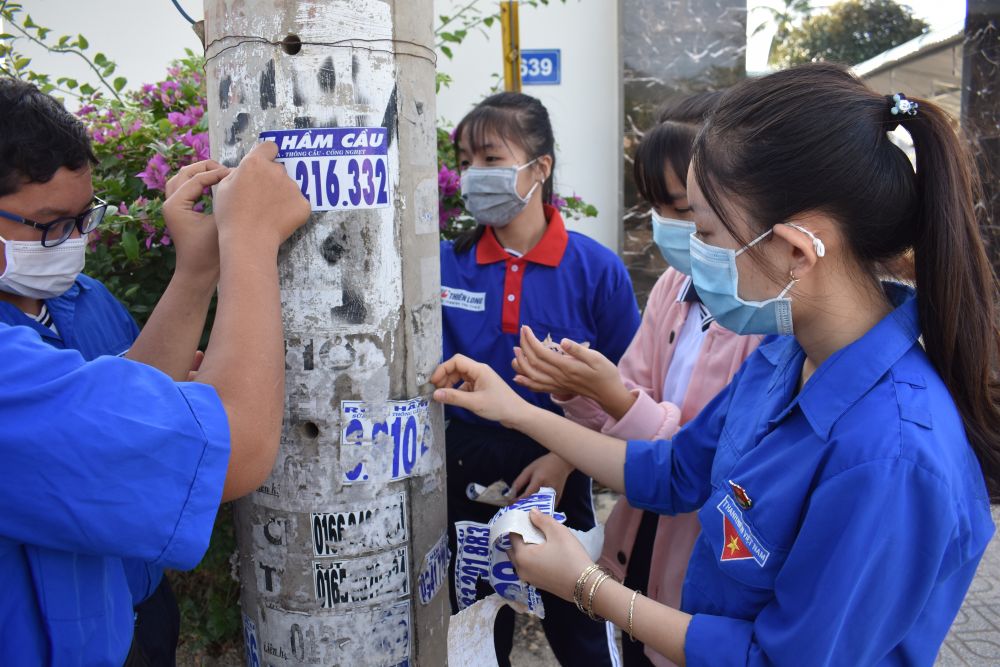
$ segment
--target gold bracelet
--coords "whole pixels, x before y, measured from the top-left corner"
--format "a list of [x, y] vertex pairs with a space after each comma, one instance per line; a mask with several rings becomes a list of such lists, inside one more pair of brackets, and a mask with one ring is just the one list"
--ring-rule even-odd
[[637, 589], [632, 594], [628, 610], [627, 633], [631, 641], [635, 641], [633, 634], [633, 620], [634, 606], [636, 598], [641, 592]]
[[574, 601], [579, 611], [583, 612], [585, 611], [582, 604], [583, 587], [585, 586], [586, 582], [595, 571], [601, 569], [600, 566], [595, 563], [584, 569], [576, 583], [574, 591]]
[[587, 613], [591, 620], [598, 620], [593, 611], [593, 603], [596, 592], [600, 585], [604, 583], [605, 580], [611, 577], [610, 574], [602, 572], [601, 576], [598, 578], [592, 586], [589, 594], [587, 608]]

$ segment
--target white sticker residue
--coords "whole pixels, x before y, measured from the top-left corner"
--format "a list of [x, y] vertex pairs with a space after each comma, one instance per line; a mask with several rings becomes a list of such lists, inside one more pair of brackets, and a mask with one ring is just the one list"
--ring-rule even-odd
[[262, 132], [259, 139], [277, 143], [279, 149], [277, 161], [284, 163], [287, 172], [298, 184], [303, 195], [309, 200], [313, 211], [337, 211], [382, 208], [390, 206], [390, 180], [388, 170], [388, 134], [384, 127], [343, 127], [275, 130]]
[[313, 555], [317, 557], [353, 555], [399, 545], [409, 540], [405, 493], [400, 492], [361, 504], [338, 508], [335, 512], [311, 513]]
[[418, 591], [421, 604], [426, 605], [433, 599], [447, 579], [448, 566], [450, 559], [447, 533], [444, 533], [425, 556], [422, 568], [418, 576]]
[[322, 608], [346, 608], [409, 596], [409, 572], [406, 546], [394, 550], [352, 559], [329, 559], [313, 561], [314, 593]]
[[506, 603], [504, 599], [497, 595], [491, 595], [449, 618], [448, 643], [448, 667], [496, 667], [498, 663], [494, 645], [494, 627], [496, 616]]
[[[418, 462], [430, 451], [431, 440], [428, 398], [417, 398], [403, 401], [391, 401], [381, 406], [373, 406], [363, 401], [341, 401], [342, 433], [340, 453], [344, 474], [343, 483], [347, 485], [372, 481], [394, 481], [411, 477]], [[386, 450], [391, 447], [391, 454]]]

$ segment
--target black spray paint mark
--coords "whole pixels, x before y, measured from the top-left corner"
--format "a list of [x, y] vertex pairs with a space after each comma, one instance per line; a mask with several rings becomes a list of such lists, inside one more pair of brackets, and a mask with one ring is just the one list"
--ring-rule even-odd
[[361, 62], [357, 54], [352, 54], [352, 81], [356, 83], [357, 81], [361, 65]]
[[307, 116], [300, 116], [293, 119], [294, 128], [299, 129], [305, 129], [310, 128], [315, 126], [312, 118]]
[[309, 340], [303, 348], [303, 371], [310, 371], [314, 369], [314, 345], [312, 340]]
[[398, 121], [397, 114], [397, 89], [395, 85], [394, 86], [385, 110], [383, 120], [380, 126], [387, 129], [387, 147], [391, 147], [395, 135], [397, 131], [397, 125]]
[[303, 106], [304, 102], [300, 88], [299, 89], [298, 76], [293, 74], [292, 83], [292, 102], [294, 106], [299, 107]]
[[242, 112], [237, 115], [235, 120], [228, 130], [226, 140], [226, 145], [235, 145], [243, 131], [249, 127], [250, 117], [248, 113]]
[[220, 82], [219, 91], [219, 101], [221, 109], [227, 109], [229, 106], [229, 98], [232, 81], [231, 76], [227, 76]]
[[275, 64], [273, 59], [268, 62], [265, 69], [260, 76], [260, 104], [262, 111], [276, 106], [276, 87]]
[[324, 61], [317, 74], [318, 82], [322, 90], [327, 93], [332, 93], [336, 85], [336, 75], [332, 56], [328, 56]]
[[363, 300], [360, 294], [350, 288], [343, 289], [342, 305], [338, 307], [332, 308], [332, 312], [335, 317], [343, 319], [352, 324], [360, 324], [365, 322], [367, 315], [367, 309]]
[[321, 253], [324, 258], [329, 264], [333, 265], [337, 263], [346, 251], [343, 245], [339, 243], [334, 234], [330, 234], [324, 241], [321, 248]]

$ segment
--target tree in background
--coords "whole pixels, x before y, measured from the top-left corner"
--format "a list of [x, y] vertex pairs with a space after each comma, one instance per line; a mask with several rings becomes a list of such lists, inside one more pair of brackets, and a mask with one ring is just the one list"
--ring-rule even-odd
[[776, 66], [787, 67], [808, 62], [831, 61], [854, 66], [929, 31], [927, 22], [913, 16], [911, 8], [898, 4], [892, 0], [844, 0], [831, 6], [828, 11], [804, 18], [799, 25], [793, 27], [784, 41], [775, 43]]
[[783, 7], [779, 9], [766, 5], [757, 5], [751, 8], [751, 12], [763, 12], [767, 14], [763, 21], [757, 25], [753, 32], [754, 37], [771, 26], [775, 26], [776, 30], [770, 45], [768, 55], [768, 66], [778, 66], [778, 45], [784, 43], [789, 37], [796, 22], [809, 16], [812, 10], [809, 0], [783, 0]]

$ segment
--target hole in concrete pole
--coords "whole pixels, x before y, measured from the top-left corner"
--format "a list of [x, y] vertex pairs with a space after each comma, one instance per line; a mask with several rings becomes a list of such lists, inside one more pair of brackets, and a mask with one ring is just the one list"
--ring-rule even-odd
[[302, 429], [303, 433], [307, 438], [314, 439], [318, 437], [320, 431], [318, 426], [313, 422], [304, 422], [302, 425]]
[[284, 52], [290, 55], [294, 55], [300, 52], [302, 45], [300, 38], [294, 34], [288, 34], [281, 42], [281, 47]]

